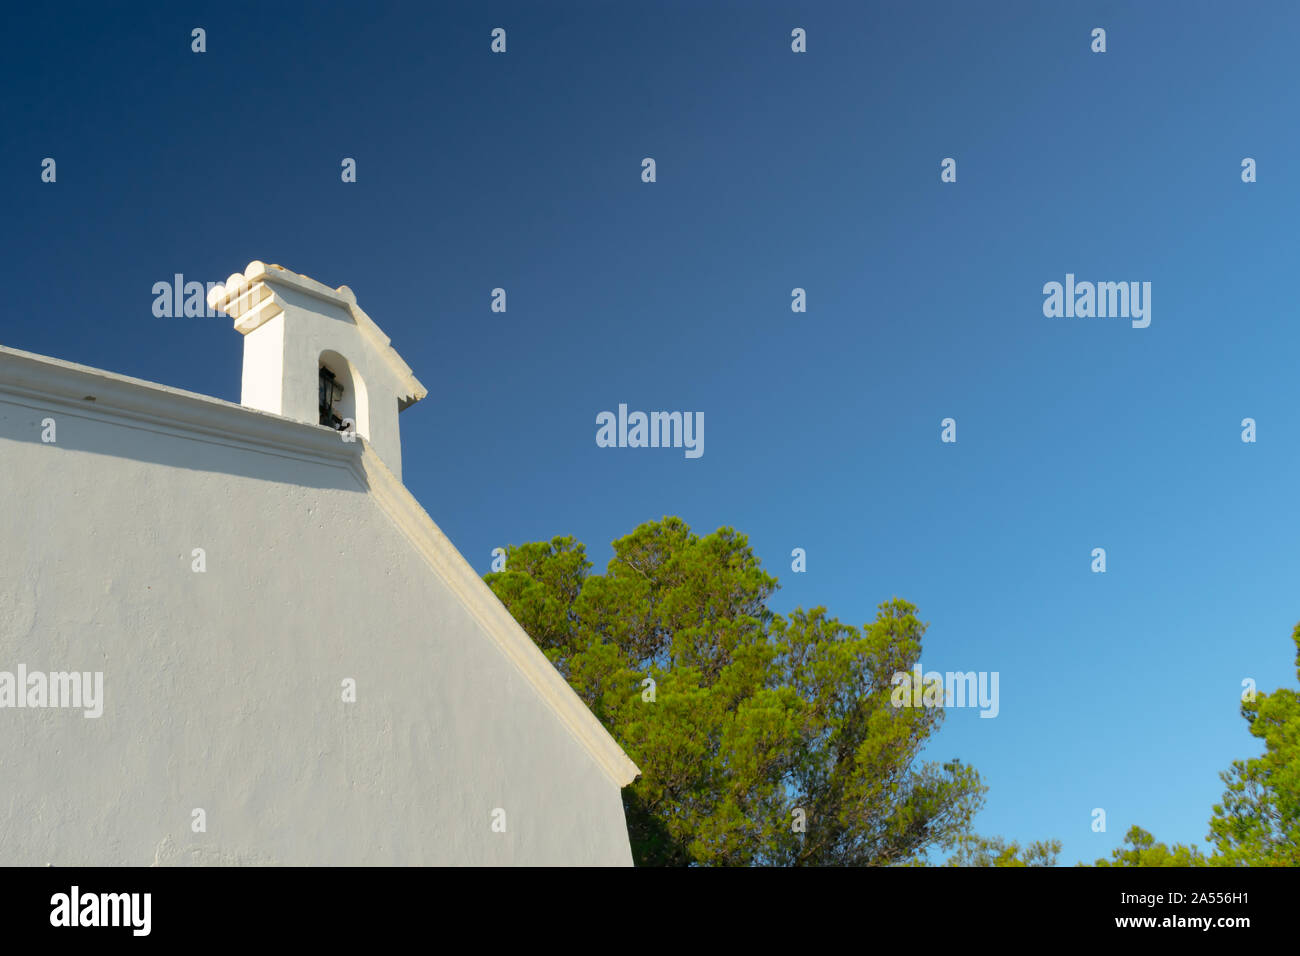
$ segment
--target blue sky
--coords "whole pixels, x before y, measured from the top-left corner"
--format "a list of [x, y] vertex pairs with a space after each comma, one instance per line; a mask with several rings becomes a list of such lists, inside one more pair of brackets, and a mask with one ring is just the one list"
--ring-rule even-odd
[[[173, 277], [218, 282], [256, 257], [353, 290], [430, 391], [402, 420], [405, 481], [434, 519], [481, 572], [495, 546], [572, 533], [602, 568], [612, 541], [645, 520], [678, 514], [700, 532], [738, 527], [782, 582], [775, 609], [820, 605], [858, 625], [895, 594], [916, 603], [927, 622], [926, 669], [1000, 672], [1000, 716], [953, 709], [930, 755], [973, 763], [991, 786], [979, 831], [1022, 840], [1059, 836], [1065, 864], [1108, 854], [1134, 822], [1168, 841], [1200, 841], [1230, 760], [1257, 752], [1236, 704], [1245, 677], [1264, 690], [1295, 683], [1289, 632], [1300, 617], [1294, 467], [1300, 440], [1293, 271], [1297, 250], [1296, 5], [1288, 3], [697, 3], [170, 5], [16, 11], [3, 32], [3, 256], [9, 274], [0, 343], [238, 402], [242, 341], [226, 318], [154, 318], [152, 284]], [[595, 447], [595, 415], [622, 402], [632, 409], [703, 411], [706, 453]], [[1080, 280], [1152, 282], [1151, 327], [1116, 319], [1044, 318], [1042, 286], [1072, 273]], [[493, 27], [507, 29], [507, 54], [488, 51]], [[939, 442], [942, 418], [957, 419], [957, 444]], [[357, 183], [340, 182], [341, 158], [357, 159]], [[958, 182], [940, 183], [942, 158], [957, 159]], [[1092, 548], [1107, 549], [1107, 574], [1090, 572]], [[808, 572], [790, 573], [793, 547], [807, 549]], [[1241, 182], [1242, 157], [1257, 159], [1258, 183]], [[792, 28], [807, 30], [808, 53], [790, 52]], [[1242, 418], [1257, 419], [1258, 443], [1240, 441]], [[1092, 28], [1107, 29], [1107, 53], [1090, 52]], [[57, 159], [57, 183], [40, 182], [42, 158]], [[791, 313], [792, 288], [807, 289], [808, 312]], [[190, 52], [193, 27], [207, 29], [207, 53]], [[508, 312], [488, 310], [496, 286], [507, 289]], [[645, 156], [656, 158], [658, 182], [640, 182]], [[1094, 807], [1107, 810], [1107, 833], [1091, 831]]]

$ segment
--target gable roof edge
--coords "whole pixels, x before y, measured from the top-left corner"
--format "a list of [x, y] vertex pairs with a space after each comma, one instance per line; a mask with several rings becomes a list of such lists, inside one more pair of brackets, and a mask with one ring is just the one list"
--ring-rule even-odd
[[486, 633], [612, 781], [620, 788], [628, 786], [641, 772], [535, 643], [422, 507], [412, 494], [367, 447], [361, 458], [372, 497]]

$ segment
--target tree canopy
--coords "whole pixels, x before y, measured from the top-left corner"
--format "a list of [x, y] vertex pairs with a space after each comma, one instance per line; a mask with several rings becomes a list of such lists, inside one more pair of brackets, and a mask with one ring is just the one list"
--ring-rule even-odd
[[613, 544], [614, 554], [603, 574], [592, 574], [583, 545], [569, 536], [507, 548], [506, 569], [485, 578], [498, 596], [643, 772], [623, 793], [634, 857], [640, 865], [889, 865], [915, 861], [933, 847], [950, 845], [968, 830], [986, 791], [976, 771], [958, 760], [922, 761], [920, 751], [942, 724], [943, 707], [895, 707], [890, 704], [891, 677], [919, 662], [925, 628], [913, 605], [897, 598], [879, 605], [877, 617], [860, 628], [839, 621], [820, 607], [779, 616], [766, 605], [779, 582], [762, 569], [745, 536], [727, 527], [701, 538], [677, 517], [642, 524]]
[[[1300, 866], [1300, 693], [1282, 687], [1270, 694], [1249, 695], [1242, 703], [1241, 713], [1248, 723], [1250, 734], [1264, 742], [1264, 754], [1257, 758], [1236, 761], [1220, 776], [1227, 786], [1222, 803], [1214, 805], [1209, 838], [1216, 847], [1216, 857], [1226, 865]], [[1300, 680], [1300, 623], [1291, 634], [1296, 648], [1295, 669]]]
[[[1097, 866], [1300, 866], [1300, 693], [1282, 687], [1270, 694], [1247, 693], [1240, 708], [1252, 735], [1264, 742], [1264, 753], [1259, 757], [1234, 761], [1230, 769], [1219, 775], [1227, 787], [1222, 801], [1214, 806], [1208, 837], [1214, 849], [1208, 856], [1193, 846], [1175, 844], [1172, 848], [1156, 842], [1150, 833], [1134, 825], [1124, 839], [1129, 848], [1113, 850], [1111, 860], [1096, 860]], [[1297, 678], [1300, 678], [1300, 623], [1291, 633], [1296, 649]]]
[[[614, 553], [603, 574], [594, 574], [583, 545], [571, 536], [507, 547], [505, 569], [485, 576], [490, 587], [643, 773], [623, 794], [634, 860], [641, 865], [923, 865], [943, 850], [952, 866], [1052, 866], [1062, 845], [1056, 840], [1020, 844], [974, 834], [971, 824], [987, 793], [977, 771], [960, 760], [926, 761], [921, 754], [943, 722], [943, 706], [893, 706], [892, 677], [919, 664], [926, 626], [909, 602], [896, 597], [879, 605], [874, 619], [858, 627], [829, 616], [824, 606], [777, 615], [767, 605], [779, 582], [764, 570], [744, 535], [727, 526], [701, 538], [676, 517], [665, 517], [613, 542]], [[1242, 701], [1241, 711], [1265, 752], [1220, 774], [1228, 788], [1210, 823], [1213, 854], [1182, 844], [1167, 846], [1136, 825], [1103, 866], [1300, 865], [1300, 693], [1281, 689]], [[1300, 676], [1300, 629], [1293, 632]]]

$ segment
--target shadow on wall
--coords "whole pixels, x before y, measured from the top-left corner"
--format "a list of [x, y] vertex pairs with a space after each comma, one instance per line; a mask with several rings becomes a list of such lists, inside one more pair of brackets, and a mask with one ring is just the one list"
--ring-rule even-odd
[[[260, 414], [235, 407], [223, 410], [219, 420], [230, 423], [229, 429], [214, 428], [210, 434], [117, 416], [111, 408], [97, 413], [92, 402], [86, 401], [84, 410], [61, 402], [46, 403], [3, 395], [0, 399], [0, 457], [9, 472], [14, 459], [32, 461], [17, 450], [4, 450], [5, 443], [29, 444], [50, 458], [51, 468], [61, 472], [70, 468], [91, 472], [82, 478], [93, 482], [96, 464], [82, 455], [101, 456], [199, 472], [231, 475], [261, 481], [304, 487], [366, 493], [368, 484], [348, 466], [347, 457], [362, 454], [361, 440], [349, 445], [340, 438], [326, 439], [340, 444], [337, 462], [295, 448], [296, 430], [318, 427], [285, 421], [271, 424], [286, 437], [283, 450], [268, 444], [250, 445], [240, 432], [240, 417]], [[48, 421], [53, 421], [53, 443], [41, 440], [49, 431]], [[12, 484], [12, 471], [8, 481], [0, 480], [0, 488]], [[26, 470], [32, 476], [44, 469]], [[264, 422], [258, 432], [266, 433]]]

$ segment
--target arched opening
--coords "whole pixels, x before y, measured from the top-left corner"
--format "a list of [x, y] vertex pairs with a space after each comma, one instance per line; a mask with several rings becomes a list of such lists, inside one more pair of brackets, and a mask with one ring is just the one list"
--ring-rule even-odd
[[327, 350], [321, 353], [319, 360], [319, 401], [320, 423], [343, 431], [346, 421], [354, 422], [356, 433], [370, 440], [368, 396], [364, 381], [354, 366], [339, 353]]

